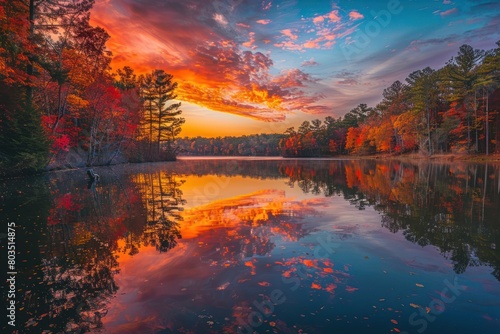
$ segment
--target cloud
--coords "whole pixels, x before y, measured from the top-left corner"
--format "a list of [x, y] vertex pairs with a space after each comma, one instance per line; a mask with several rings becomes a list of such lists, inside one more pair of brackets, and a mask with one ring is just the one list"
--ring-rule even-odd
[[235, 25], [241, 28], [249, 29], [250, 27], [250, 25], [243, 23], [238, 23]]
[[453, 15], [458, 13], [458, 9], [457, 8], [454, 8], [447, 10], [443, 12], [440, 12], [440, 16], [443, 17]]
[[320, 42], [321, 42], [325, 39], [321, 38], [317, 38], [315, 39], [306, 41], [302, 46], [307, 49], [320, 49], [321, 47]]
[[253, 49], [257, 47], [254, 45], [255, 41], [255, 32], [250, 32], [249, 35], [249, 41], [246, 42], [242, 44], [242, 46]]
[[271, 23], [271, 20], [267, 19], [259, 19], [261, 20], [257, 20], [256, 23], [264, 25], [269, 25], [267, 24]]
[[280, 31], [283, 35], [291, 39], [292, 40], [296, 40], [298, 39], [298, 35], [294, 34], [291, 29], [285, 29]]
[[324, 16], [317, 16], [313, 18], [313, 23], [317, 25], [324, 22], [325, 20]]
[[[109, 4], [97, 3], [92, 11], [92, 23], [105, 28], [111, 37], [107, 45], [115, 55], [112, 65], [115, 69], [128, 65], [140, 73], [148, 72], [155, 68], [162, 68], [173, 75], [175, 80], [179, 85], [177, 91], [178, 99], [216, 111], [229, 113], [263, 121], [281, 121], [297, 107], [305, 107], [316, 104], [320, 97], [314, 94], [309, 86], [316, 84], [305, 72], [290, 69], [289, 72], [272, 75], [273, 62], [270, 55], [255, 51], [258, 32], [245, 30], [253, 28], [247, 20], [234, 20], [235, 16], [231, 14], [236, 8], [231, 1], [226, 1], [228, 6], [216, 5], [212, 2], [198, 2], [194, 5], [183, 0], [170, 0], [172, 4], [159, 10], [162, 0], [153, 0], [146, 2], [135, 0], [110, 0]], [[281, 32], [286, 39], [298, 39], [297, 33], [290, 28]], [[273, 36], [260, 36], [263, 42], [272, 43]], [[257, 24], [270, 23], [272, 20], [264, 20]], [[249, 11], [245, 6], [242, 10]]]
[[332, 23], [336, 23], [341, 21], [341, 17], [339, 15], [339, 11], [335, 9], [328, 13], [324, 15], [320, 15], [313, 17], [312, 21], [315, 25], [319, 25], [324, 23], [325, 21], [325, 19], [327, 19]]
[[349, 14], [350, 19], [354, 21], [355, 20], [363, 19], [365, 17], [362, 14], [354, 10], [355, 11], [351, 11]]
[[336, 23], [341, 21], [341, 17], [339, 15], [338, 10], [334, 10], [332, 11], [326, 15], [330, 20], [332, 22]]
[[304, 61], [301, 65], [301, 67], [307, 67], [316, 66], [320, 64], [318, 63], [313, 59], [309, 59], [311, 60]]
[[281, 121], [298, 106], [303, 107], [316, 103], [321, 97], [306, 91], [316, 82], [309, 74], [297, 69], [292, 69], [275, 76], [269, 74], [273, 63], [270, 57], [259, 52], [242, 51], [234, 44], [229, 43], [225, 45], [208, 45], [202, 48], [198, 48], [190, 60], [197, 66], [186, 66], [182, 69], [184, 77], [195, 77], [196, 81], [180, 81], [178, 92], [179, 98], [183, 100], [205, 106], [210, 109], [234, 114], [264, 121]]
[[348, 78], [335, 82], [338, 84], [343, 85], [347, 85], [352, 86], [359, 85], [359, 83], [356, 79], [352, 78]]
[[332, 108], [328, 106], [318, 105], [312, 105], [310, 106], [306, 106], [300, 111], [302, 111], [309, 114], [314, 114], [318, 115], [319, 114], [323, 114], [323, 115], [331, 112], [332, 110]]
[[312, 83], [317, 81], [310, 76], [310, 75], [298, 69], [292, 69], [284, 71], [280, 75], [273, 79], [273, 82], [278, 84], [279, 86], [283, 88], [304, 87], [305, 83]]
[[360, 76], [360, 72], [358, 71], [353, 71], [343, 70], [334, 73], [334, 76], [337, 81], [334, 82], [339, 85], [355, 86], [360, 84], [359, 80]]
[[228, 25], [228, 21], [226, 19], [223, 15], [219, 13], [215, 13], [213, 17], [214, 20], [218, 23], [225, 26]]

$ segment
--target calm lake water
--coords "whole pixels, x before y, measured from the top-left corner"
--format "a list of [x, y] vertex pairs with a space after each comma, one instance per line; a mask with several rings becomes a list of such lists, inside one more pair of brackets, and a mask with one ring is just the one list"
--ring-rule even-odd
[[[500, 329], [500, 165], [456, 163], [448, 164], [366, 160], [186, 159], [173, 163], [141, 164], [94, 169], [102, 178], [97, 184], [87, 184], [84, 170], [57, 172], [41, 176], [0, 181], [0, 221], [16, 223], [16, 329], [21, 333], [99, 332], [105, 333], [321, 333], [497, 333]], [[1, 239], [2, 262], [6, 262], [6, 227]], [[13, 330], [3, 318], [2, 333]], [[1, 296], [7, 302], [7, 290], [4, 285]]]

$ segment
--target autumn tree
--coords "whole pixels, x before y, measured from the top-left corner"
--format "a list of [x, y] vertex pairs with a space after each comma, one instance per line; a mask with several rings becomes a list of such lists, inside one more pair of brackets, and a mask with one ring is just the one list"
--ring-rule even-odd
[[48, 152], [48, 144], [40, 124], [40, 113], [38, 108], [32, 104], [30, 93], [32, 89], [33, 73], [28, 73], [27, 69], [30, 65], [29, 55], [33, 52], [34, 45], [30, 38], [29, 8], [25, 2], [16, 0], [0, 0], [0, 175], [37, 171], [45, 166]]

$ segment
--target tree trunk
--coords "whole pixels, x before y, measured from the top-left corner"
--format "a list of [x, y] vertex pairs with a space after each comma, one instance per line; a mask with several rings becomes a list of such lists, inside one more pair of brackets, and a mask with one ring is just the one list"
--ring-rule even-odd
[[475, 152], [476, 154], [479, 150], [478, 143], [478, 131], [477, 127], [478, 123], [477, 109], [477, 103], [476, 88], [474, 91], [474, 111], [475, 117], [474, 122], [475, 140]]
[[430, 123], [430, 113], [428, 105], [428, 96], [426, 99], [426, 109], [427, 123], [428, 141], [429, 155], [432, 156], [432, 144], [431, 140]]
[[486, 146], [485, 151], [486, 149], [486, 155], [489, 155], [489, 110], [488, 103], [489, 101], [488, 96], [488, 92], [486, 89], [486, 104], [485, 106], [486, 110], [485, 114], [486, 114], [485, 126]]
[[149, 143], [149, 160], [152, 160], [152, 151], [153, 133], [153, 120], [152, 103], [150, 99], [149, 104], [150, 119], [149, 120], [150, 126]]

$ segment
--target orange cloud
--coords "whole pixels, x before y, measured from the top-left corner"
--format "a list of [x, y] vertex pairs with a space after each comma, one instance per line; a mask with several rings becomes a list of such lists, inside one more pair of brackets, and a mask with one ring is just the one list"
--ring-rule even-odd
[[266, 19], [259, 19], [261, 20], [257, 20], [256, 23], [264, 25], [266, 25], [272, 22], [270, 21], [272, 20]]
[[291, 39], [292, 40], [296, 40], [298, 39], [298, 35], [294, 34], [291, 29], [283, 29], [285, 30], [281, 30], [281, 33], [285, 36]]
[[365, 17], [362, 14], [356, 11], [351, 11], [349, 14], [350, 19], [353, 20], [357, 20], [362, 19]]
[[255, 32], [250, 32], [249, 35], [249, 41], [246, 42], [242, 44], [244, 46], [248, 48], [255, 48], [254, 44], [255, 42]]
[[[190, 5], [178, 0], [177, 5], [161, 11], [149, 2], [138, 5], [136, 0], [109, 0], [108, 4], [96, 3], [92, 13], [92, 24], [102, 26], [111, 36], [107, 46], [114, 54], [112, 66], [115, 70], [126, 65], [132, 67], [139, 73], [148, 72], [155, 68], [162, 68], [171, 73], [179, 84], [177, 92], [179, 100], [189, 102], [213, 110], [265, 121], [281, 121], [291, 112], [308, 106], [302, 103], [317, 103], [317, 95], [311, 95], [299, 86], [288, 85], [285, 89], [275, 83], [281, 79], [270, 73], [273, 62], [269, 54], [243, 50], [246, 48], [254, 50], [258, 39], [255, 31], [248, 32], [248, 40], [241, 42], [241, 28], [249, 29], [247, 22], [231, 23], [229, 19], [231, 14], [220, 7], [215, 13], [213, 6], [204, 2]], [[283, 48], [299, 50], [305, 48], [293, 42], [299, 36], [291, 29], [285, 29], [280, 32], [290, 40], [283, 43]], [[258, 24], [269, 24], [271, 20], [259, 20]], [[265, 43], [272, 42], [267, 37]], [[235, 35], [240, 36], [236, 42]]]
[[324, 22], [324, 17], [322, 16], [318, 16], [313, 18], [313, 23], [315, 24], [319, 24]]
[[340, 22], [341, 19], [339, 15], [338, 10], [334, 10], [327, 14], [327, 16], [330, 20], [332, 22], [337, 23], [335, 22]]

